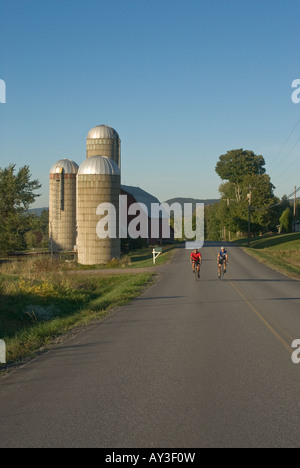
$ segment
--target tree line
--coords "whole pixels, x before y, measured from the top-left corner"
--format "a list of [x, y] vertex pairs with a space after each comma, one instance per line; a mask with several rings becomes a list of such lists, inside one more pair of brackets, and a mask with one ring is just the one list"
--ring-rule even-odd
[[[293, 213], [290, 201], [286, 196], [281, 200], [274, 195], [275, 188], [272, 183], [270, 176], [266, 173], [265, 160], [262, 155], [257, 155], [252, 151], [240, 149], [236, 149], [221, 155], [216, 166], [216, 171], [222, 181], [219, 190], [221, 197], [219, 202], [211, 206], [206, 207], [205, 214], [205, 221], [206, 238], [212, 240], [229, 240], [235, 237], [244, 236], [248, 233], [249, 209], [250, 204], [251, 235], [258, 236], [270, 232], [292, 232], [293, 224]], [[296, 218], [300, 218], [300, 206], [298, 204]]]
[[11, 164], [8, 168], [0, 169], [0, 253], [5, 254], [9, 252], [48, 246], [48, 234], [49, 214], [46, 209], [39, 217], [33, 212], [29, 212], [29, 208], [40, 195], [37, 191], [42, 187], [38, 180], [31, 180], [32, 177], [30, 171], [29, 166], [25, 166], [16, 171], [16, 165]]
[[[221, 197], [220, 201], [210, 206], [205, 206], [205, 234], [207, 239], [218, 241], [245, 235], [248, 230], [248, 219], [249, 205], [251, 201], [251, 235], [259, 235], [271, 232], [278, 232], [278, 227], [282, 233], [292, 232], [294, 220], [300, 221], [300, 203], [296, 208], [296, 219], [293, 215], [293, 210], [289, 199], [285, 196], [280, 200], [274, 194], [274, 187], [269, 176], [266, 172], [264, 159], [262, 155], [257, 155], [252, 151], [239, 149], [229, 151], [220, 157], [215, 170], [223, 182], [219, 189]], [[35, 248], [47, 248], [49, 240], [49, 211], [45, 210], [40, 216], [29, 210], [30, 207], [40, 195], [41, 185], [38, 180], [32, 180], [29, 166], [25, 166], [16, 171], [16, 165], [12, 164], [4, 169], [0, 169], [0, 253], [5, 254], [9, 252]]]

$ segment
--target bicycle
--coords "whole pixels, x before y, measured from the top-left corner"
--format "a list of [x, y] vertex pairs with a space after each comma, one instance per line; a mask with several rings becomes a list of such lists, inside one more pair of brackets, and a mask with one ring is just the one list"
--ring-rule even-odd
[[225, 265], [223, 261], [220, 265], [219, 263], [220, 271], [219, 270], [218, 274], [220, 280], [224, 280], [224, 277], [226, 273], [225, 272]]
[[[197, 262], [194, 262], [195, 264], [194, 272], [195, 278], [196, 283], [199, 279], [200, 282], [201, 274], [201, 264]], [[199, 265], [199, 269], [198, 271], [198, 267]]]

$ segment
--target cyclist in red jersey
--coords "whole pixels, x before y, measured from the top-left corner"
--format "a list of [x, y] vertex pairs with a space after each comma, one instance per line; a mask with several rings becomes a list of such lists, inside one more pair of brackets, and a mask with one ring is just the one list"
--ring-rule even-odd
[[202, 263], [202, 256], [198, 249], [195, 249], [191, 254], [191, 261], [192, 265], [193, 273], [195, 273], [195, 266], [197, 265], [198, 276], [200, 276], [200, 266]]

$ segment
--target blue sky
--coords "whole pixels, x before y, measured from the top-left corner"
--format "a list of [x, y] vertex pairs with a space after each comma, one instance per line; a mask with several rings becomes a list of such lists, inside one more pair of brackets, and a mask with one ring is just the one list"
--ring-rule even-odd
[[292, 81], [300, 78], [299, 29], [300, 5], [299, 0], [97, 0], [0, 0], [0, 79], [5, 80], [7, 88], [7, 104], [0, 104], [0, 168], [15, 162], [18, 166], [29, 164], [33, 175], [43, 183], [42, 196], [35, 206], [48, 206], [48, 175], [51, 164], [67, 156], [80, 164], [85, 158], [85, 141], [88, 131], [96, 125], [106, 124], [116, 128], [122, 140], [122, 180], [124, 184], [138, 185], [163, 200], [177, 196], [217, 199], [220, 180], [214, 170], [220, 155], [237, 148], [249, 149], [264, 156], [278, 196], [291, 193], [295, 185], [300, 186], [300, 119], [300, 105], [292, 104]]

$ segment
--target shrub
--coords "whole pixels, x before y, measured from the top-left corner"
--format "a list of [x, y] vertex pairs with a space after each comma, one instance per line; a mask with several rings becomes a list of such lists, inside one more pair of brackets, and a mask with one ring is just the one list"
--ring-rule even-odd
[[284, 233], [291, 233], [292, 231], [293, 217], [291, 209], [288, 207], [283, 213], [280, 219], [281, 232]]

